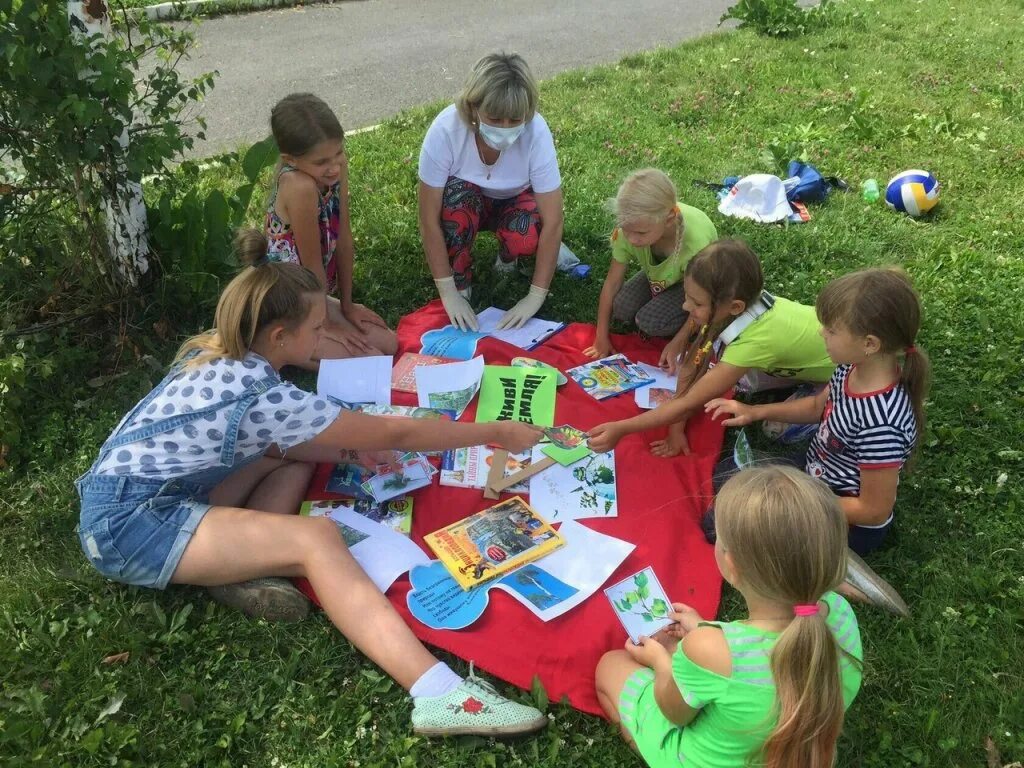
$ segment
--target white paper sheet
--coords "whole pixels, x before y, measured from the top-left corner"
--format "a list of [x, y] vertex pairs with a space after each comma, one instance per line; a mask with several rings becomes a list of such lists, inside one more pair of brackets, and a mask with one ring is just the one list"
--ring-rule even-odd
[[[593, 453], [569, 466], [555, 465], [542, 471], [530, 478], [530, 504], [547, 520], [552, 523], [583, 518], [596, 518], [617, 517], [617, 502], [614, 451], [604, 453]], [[539, 444], [533, 448], [532, 461], [536, 462], [546, 457]]]
[[[351, 509], [335, 509], [328, 514], [330, 518], [350, 531], [341, 530], [347, 542], [355, 538], [360, 539], [349, 546], [352, 555], [374, 583], [382, 592], [386, 592], [396, 579], [416, 565], [428, 563], [430, 558], [410, 539], [386, 526], [368, 519]], [[363, 538], [353, 535], [351, 531], [357, 532]]]
[[549, 321], [534, 317], [527, 321], [521, 328], [499, 330], [497, 326], [505, 314], [505, 310], [490, 307], [478, 313], [477, 318], [479, 326], [479, 331], [512, 345], [527, 350], [532, 349], [549, 337], [563, 328], [565, 324], [555, 321]]
[[[629, 542], [599, 533], [575, 521], [567, 521], [560, 526], [559, 532], [565, 539], [565, 545], [534, 563], [526, 565], [498, 581], [496, 586], [509, 594], [543, 620], [548, 621], [561, 615], [585, 601], [596, 592], [633, 550], [636, 546]], [[543, 578], [538, 579], [530, 570], [532, 566], [577, 591], [573, 594], [558, 601]]]
[[369, 356], [365, 357], [321, 361], [317, 381], [318, 394], [332, 397], [345, 402], [354, 404], [367, 403], [391, 405], [391, 374], [393, 363], [393, 356]]
[[455, 411], [458, 419], [479, 390], [484, 369], [484, 357], [478, 356], [466, 361], [428, 366], [420, 366], [415, 369], [418, 402], [421, 407], [446, 409]]
[[674, 393], [677, 385], [677, 376], [666, 374], [661, 368], [642, 363], [636, 364], [643, 369], [648, 375], [654, 378], [654, 382], [634, 391], [635, 402], [640, 408], [649, 409], [656, 408], [656, 404], [651, 402], [651, 391], [657, 389], [667, 389]]

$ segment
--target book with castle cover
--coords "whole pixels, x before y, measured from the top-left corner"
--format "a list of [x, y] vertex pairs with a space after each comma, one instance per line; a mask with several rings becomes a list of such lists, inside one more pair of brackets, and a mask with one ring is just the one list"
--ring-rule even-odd
[[586, 392], [596, 399], [601, 400], [651, 384], [655, 380], [638, 365], [631, 362], [621, 353], [612, 356], [589, 362], [566, 371], [567, 375], [583, 388]]
[[516, 496], [481, 511], [426, 536], [424, 540], [460, 586], [466, 590], [487, 582], [536, 560], [563, 546], [564, 540], [524, 499]]

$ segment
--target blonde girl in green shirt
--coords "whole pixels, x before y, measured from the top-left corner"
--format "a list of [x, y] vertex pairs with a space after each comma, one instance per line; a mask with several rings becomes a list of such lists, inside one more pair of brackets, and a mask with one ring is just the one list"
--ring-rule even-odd
[[744, 241], [723, 239], [703, 248], [686, 266], [683, 282], [684, 306], [694, 327], [684, 327], [662, 353], [662, 366], [678, 372], [676, 397], [655, 409], [629, 419], [601, 424], [590, 430], [589, 447], [598, 452], [609, 451], [626, 435], [669, 425], [667, 438], [652, 443], [652, 453], [664, 457], [690, 453], [684, 430], [689, 416], [751, 374], [756, 372], [761, 389], [768, 379], [770, 386], [808, 382], [822, 385], [830, 379], [836, 366], [827, 353], [814, 308], [771, 295], [763, 290], [763, 275], [759, 259]]
[[678, 622], [658, 635], [604, 654], [596, 669], [597, 695], [604, 711], [652, 768], [684, 765], [705, 768], [825, 768], [833, 764], [845, 713], [861, 687], [862, 646], [857, 620], [848, 602], [835, 592], [846, 572], [846, 520], [833, 493], [821, 482], [792, 467], [770, 466], [742, 471], [725, 483], [716, 500], [716, 560], [724, 578], [740, 593], [746, 603], [747, 619], [730, 622], [706, 622], [689, 606], [674, 603], [672, 617]]
[[[611, 204], [618, 224], [611, 236], [612, 258], [600, 296], [595, 341], [584, 353], [593, 358], [603, 358], [615, 352], [610, 340], [611, 318], [635, 324], [642, 333], [652, 337], [670, 337], [676, 334], [687, 320], [683, 307], [682, 274], [689, 259], [703, 247], [717, 239], [717, 231], [708, 216], [698, 209], [678, 202], [676, 188], [667, 175], [660, 170], [649, 168], [633, 172], [624, 180]], [[637, 264], [641, 269], [627, 282], [626, 275], [631, 264]]]

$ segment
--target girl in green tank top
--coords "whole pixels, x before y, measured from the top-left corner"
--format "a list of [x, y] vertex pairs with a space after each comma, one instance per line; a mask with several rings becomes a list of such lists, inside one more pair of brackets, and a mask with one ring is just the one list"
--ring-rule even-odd
[[683, 280], [685, 308], [689, 313], [689, 322], [665, 348], [660, 363], [669, 373], [677, 371], [676, 359], [681, 357], [675, 396], [653, 410], [628, 419], [600, 424], [589, 431], [591, 449], [600, 452], [612, 450], [622, 437], [668, 426], [668, 436], [651, 444], [652, 453], [665, 458], [689, 452], [684, 426], [693, 414], [701, 412], [708, 401], [722, 396], [748, 374], [759, 374], [784, 385], [808, 382], [824, 385], [836, 369], [825, 348], [814, 308], [766, 293], [760, 260], [744, 241], [723, 239], [706, 246], [687, 263]]
[[857, 621], [848, 603], [834, 591], [846, 572], [846, 522], [835, 497], [824, 484], [791, 467], [771, 466], [741, 471], [724, 485], [716, 500], [716, 560], [725, 580], [738, 590], [747, 604], [747, 619], [731, 622], [705, 622], [687, 605], [676, 603], [671, 614], [677, 623], [656, 636], [605, 654], [595, 671], [598, 697], [607, 715], [652, 768], [686, 765], [704, 768], [816, 768], [832, 765], [845, 711], [860, 689], [862, 649]]

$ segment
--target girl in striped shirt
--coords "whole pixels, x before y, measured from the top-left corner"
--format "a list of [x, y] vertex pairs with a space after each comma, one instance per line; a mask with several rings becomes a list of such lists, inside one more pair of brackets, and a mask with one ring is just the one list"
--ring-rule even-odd
[[835, 592], [846, 572], [845, 519], [829, 488], [792, 467], [772, 466], [745, 470], [726, 482], [718, 496], [716, 559], [723, 578], [739, 591], [746, 604], [747, 618], [730, 622], [703, 621], [690, 606], [674, 603], [672, 617], [678, 622], [656, 636], [603, 655], [595, 673], [598, 697], [604, 711], [652, 768], [695, 766], [702, 768], [816, 768], [833, 764], [845, 713], [861, 686], [862, 645], [857, 620], [848, 602]]
[[806, 472], [823, 480], [839, 498], [849, 526], [849, 547], [862, 556], [880, 545], [891, 527], [900, 472], [914, 450], [925, 423], [924, 405], [931, 369], [925, 352], [914, 343], [920, 327], [921, 305], [906, 273], [896, 268], [873, 268], [851, 273], [828, 284], [817, 298], [816, 309], [827, 351], [838, 368], [824, 391], [814, 396], [786, 402], [750, 406], [732, 400], [714, 399], [704, 407], [715, 419], [726, 415], [725, 426], [742, 426], [758, 420], [775, 420], [793, 423], [820, 423], [805, 457]]

